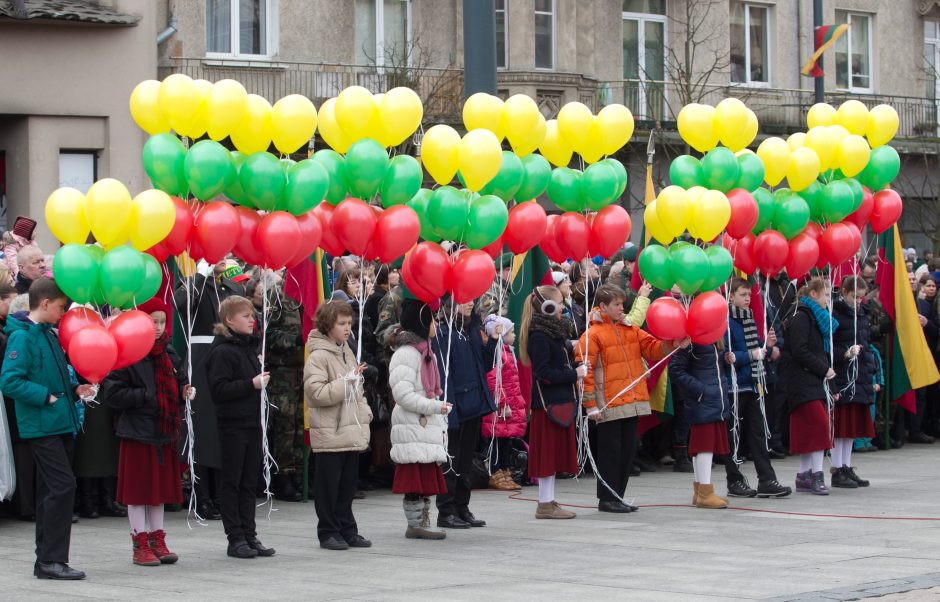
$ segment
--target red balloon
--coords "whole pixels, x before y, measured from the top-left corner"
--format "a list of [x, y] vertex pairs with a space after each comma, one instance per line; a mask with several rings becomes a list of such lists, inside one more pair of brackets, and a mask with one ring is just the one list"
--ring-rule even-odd
[[504, 236], [506, 243], [514, 254], [520, 254], [529, 251], [544, 238], [548, 224], [548, 217], [542, 207], [536, 201], [519, 203], [510, 212]]
[[481, 296], [488, 291], [496, 277], [495, 267], [492, 259], [484, 252], [480, 250], [468, 250], [459, 254], [454, 261], [451, 283], [454, 301], [459, 304], [466, 303], [474, 300]]
[[692, 302], [688, 311], [687, 331], [693, 342], [704, 345], [712, 344], [722, 338], [727, 328], [728, 312], [728, 307], [724, 297], [715, 291], [699, 294]]
[[620, 249], [629, 237], [632, 227], [632, 221], [627, 211], [619, 205], [611, 205], [596, 213], [592, 222], [589, 243], [589, 252], [591, 256], [599, 255], [605, 258], [610, 257]]
[[778, 273], [785, 265], [789, 251], [787, 240], [780, 232], [773, 230], [766, 230], [757, 237], [754, 243], [754, 257], [760, 270], [767, 276], [772, 276]]
[[155, 258], [159, 263], [163, 263], [170, 255], [170, 251], [165, 247], [165, 242], [161, 242], [146, 250], [145, 252]]
[[330, 255], [335, 257], [343, 255], [346, 250], [345, 246], [339, 241], [332, 228], [332, 221], [336, 207], [330, 203], [320, 202], [312, 211], [316, 214], [320, 221], [322, 229], [322, 237], [319, 246]]
[[163, 239], [163, 244], [170, 254], [174, 255], [178, 255], [187, 250], [187, 245], [191, 237], [194, 226], [194, 221], [193, 214], [188, 204], [177, 197], [171, 197], [175, 211], [175, 219], [173, 227], [168, 235]]
[[540, 247], [549, 259], [557, 263], [564, 262], [566, 259], [565, 255], [558, 246], [557, 239], [557, 224], [560, 219], [560, 215], [551, 215], [547, 217], [546, 231], [539, 244]]
[[334, 210], [331, 225], [332, 230], [340, 244], [353, 254], [363, 256], [368, 247], [377, 223], [377, 216], [374, 210], [362, 200], [351, 198], [347, 198], [338, 204]]
[[754, 235], [749, 232], [742, 238], [737, 240], [726, 237], [723, 240], [723, 245], [728, 249], [732, 256], [734, 265], [736, 268], [748, 275], [753, 274], [757, 269], [757, 264], [754, 255], [754, 244], [756, 239]]
[[255, 210], [242, 206], [236, 206], [235, 209], [239, 217], [241, 228], [240, 236], [233, 249], [234, 254], [245, 261], [250, 265], [263, 265], [265, 258], [263, 252], [256, 242], [255, 235], [263, 217]]
[[322, 237], [323, 230], [319, 219], [315, 213], [311, 210], [295, 218], [301, 233], [301, 240], [297, 253], [286, 263], [287, 267], [292, 267], [302, 262], [311, 256], [319, 245]]
[[196, 211], [194, 222], [194, 236], [203, 257], [209, 264], [215, 264], [224, 258], [232, 249], [239, 239], [241, 232], [240, 218], [233, 206], [221, 201], [215, 201], [203, 204]]
[[153, 347], [156, 335], [155, 325], [150, 315], [139, 310], [131, 310], [123, 312], [109, 324], [108, 329], [117, 344], [117, 357], [113, 369], [119, 369], [142, 360], [150, 351]]
[[412, 273], [412, 263], [410, 260], [411, 254], [409, 253], [403, 262], [401, 272], [401, 276], [405, 285], [414, 296], [423, 301], [429, 303], [440, 298], [423, 288], [415, 279]]
[[870, 215], [870, 222], [875, 233], [879, 234], [887, 230], [897, 222], [901, 215], [903, 208], [902, 199], [895, 190], [887, 189], [876, 193], [873, 198], [873, 209]]
[[77, 307], [65, 313], [59, 322], [58, 333], [61, 346], [64, 350], [68, 350], [70, 341], [74, 334], [85, 328], [96, 326], [104, 327], [104, 322], [98, 313], [87, 308], [81, 307]]
[[118, 355], [117, 343], [111, 333], [103, 326], [89, 326], [75, 333], [70, 339], [68, 353], [69, 361], [77, 373], [93, 384], [97, 384], [114, 368]]
[[864, 229], [874, 208], [874, 197], [872, 193], [867, 187], [863, 187], [864, 192], [862, 201], [858, 209], [843, 220], [843, 222], [853, 223], [860, 231]]
[[738, 239], [742, 238], [750, 232], [756, 224], [759, 216], [759, 211], [758, 206], [751, 193], [744, 189], [738, 189], [730, 190], [726, 195], [729, 201], [731, 208], [731, 213], [729, 221], [726, 227], [726, 232], [732, 237]]
[[821, 225], [815, 222], [811, 221], [807, 225], [805, 230], [801, 233], [808, 235], [817, 240], [823, 233], [823, 229]]
[[798, 235], [789, 241], [789, 248], [788, 255], [785, 266], [786, 271], [789, 278], [795, 280], [806, 274], [810, 269], [816, 265], [820, 255], [819, 246], [817, 240], [805, 232]]
[[264, 255], [264, 266], [273, 269], [283, 268], [299, 251], [301, 239], [301, 231], [294, 216], [284, 211], [275, 211], [263, 217], [255, 233], [255, 243]]
[[857, 231], [853, 224], [847, 224], [840, 222], [829, 226], [819, 240], [820, 256], [833, 266], [839, 266], [851, 257], [859, 249], [856, 237]]
[[646, 321], [649, 332], [659, 339], [668, 340], [679, 340], [688, 336], [687, 329], [687, 317], [686, 310], [679, 301], [671, 297], [660, 297], [651, 303], [647, 310]]
[[379, 217], [373, 234], [372, 249], [374, 255], [383, 263], [390, 263], [396, 260], [412, 248], [417, 242], [420, 232], [420, 221], [414, 210], [405, 205], [397, 205], [387, 208]]
[[495, 261], [499, 257], [502, 252], [505, 245], [504, 236], [501, 236], [494, 241], [481, 249], [485, 252]]
[[[423, 300], [428, 301], [442, 297], [451, 287], [451, 266], [450, 259], [446, 251], [438, 244], [425, 241], [417, 245], [407, 256], [404, 263], [408, 265], [408, 269], [403, 271], [402, 275], [408, 288], [418, 296], [417, 289], [425, 292], [428, 298], [418, 297]], [[489, 261], [492, 266], [492, 260]]]
[[567, 212], [560, 217], [555, 228], [555, 237], [559, 250], [568, 258], [578, 261], [588, 256], [588, 243], [591, 232], [591, 228], [585, 217], [579, 213]]

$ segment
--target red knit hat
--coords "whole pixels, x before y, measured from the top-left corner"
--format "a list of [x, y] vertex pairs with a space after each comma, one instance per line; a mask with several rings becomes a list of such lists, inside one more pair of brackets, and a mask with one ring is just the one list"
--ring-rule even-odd
[[12, 230], [13, 233], [27, 240], [31, 240], [35, 228], [38, 223], [34, 220], [25, 216], [18, 216], [15, 220]]

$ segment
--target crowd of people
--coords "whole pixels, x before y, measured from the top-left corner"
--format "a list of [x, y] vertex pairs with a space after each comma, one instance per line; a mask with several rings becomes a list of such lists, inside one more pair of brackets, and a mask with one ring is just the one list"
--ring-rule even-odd
[[[572, 519], [577, 516], [556, 499], [555, 480], [593, 472], [599, 511], [620, 514], [638, 511], [627, 491], [630, 478], [665, 468], [693, 475], [693, 506], [715, 510], [729, 505], [711, 480], [713, 463], [725, 468], [727, 496], [773, 498], [791, 496], [771, 461], [798, 454], [801, 467], [793, 479], [796, 491], [827, 496], [830, 487], [857, 489], [870, 484], [857, 473], [852, 454], [934, 441], [940, 430], [940, 391], [935, 385], [916, 392], [916, 413], [884, 402], [886, 344], [891, 325], [877, 298], [877, 258], [867, 258], [833, 287], [825, 276], [791, 282], [785, 274], [755, 282], [735, 278], [723, 288], [728, 300], [728, 332], [711, 346], [657, 338], [643, 328], [653, 290], [635, 275], [637, 248], [629, 245], [607, 261], [552, 265], [550, 279], [527, 294], [519, 324], [508, 316], [512, 255], [496, 258], [497, 276], [490, 290], [475, 302], [457, 303], [448, 296], [430, 305], [415, 298], [401, 279], [400, 266], [364, 263], [351, 256], [335, 258], [327, 271], [333, 294], [318, 306], [306, 333], [303, 304], [285, 294], [285, 274], [225, 260], [200, 266], [174, 290], [138, 307], [154, 320], [156, 339], [145, 359], [110, 373], [98, 387], [83, 382], [70, 367], [54, 331], [69, 302], [50, 276], [49, 261], [34, 241], [35, 222], [21, 217], [4, 237], [4, 267], [0, 265], [0, 346], [4, 360], [0, 379], [16, 474], [15, 493], [2, 507], [9, 517], [36, 522], [36, 577], [79, 580], [86, 575], [68, 565], [71, 523], [103, 516], [127, 517], [135, 565], [156, 566], [178, 561], [166, 542], [163, 513], [191, 508], [199, 519], [222, 521], [230, 557], [243, 559], [276, 555], [259, 540], [255, 517], [257, 499], [270, 493], [282, 502], [300, 502], [307, 483], [315, 506], [319, 546], [332, 551], [373, 545], [358, 530], [352, 502], [382, 487], [402, 496], [405, 538], [440, 540], [451, 530], [485, 527], [486, 522], [471, 511], [472, 490], [483, 486], [510, 492], [537, 482], [537, 519]], [[907, 267], [926, 339], [935, 355], [940, 334], [939, 261], [927, 256], [922, 266], [913, 258]], [[640, 419], [653, 413], [650, 369], [666, 362], [673, 412], [651, 429]], [[187, 344], [174, 348], [173, 331], [185, 333]], [[756, 487], [745, 476], [747, 460], [753, 461]], [[120, 311], [104, 307], [103, 318], [112, 319]], [[194, 445], [189, 445], [187, 417], [191, 418]]]

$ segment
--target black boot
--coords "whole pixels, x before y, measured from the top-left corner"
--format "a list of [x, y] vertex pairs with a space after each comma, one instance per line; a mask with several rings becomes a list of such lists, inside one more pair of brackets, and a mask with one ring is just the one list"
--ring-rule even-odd
[[282, 501], [295, 502], [301, 501], [301, 494], [294, 486], [290, 475], [286, 474], [275, 474], [272, 478], [271, 489], [275, 498]]
[[673, 454], [674, 462], [672, 469], [674, 472], [685, 473], [690, 473], [694, 472], [693, 466], [691, 460], [689, 459], [686, 446], [677, 446], [673, 448]]
[[100, 513], [103, 516], [116, 517], [127, 517], [127, 512], [126, 508], [115, 500], [116, 494], [116, 477], [106, 477], [101, 479], [101, 483], [102, 495], [100, 507]]
[[80, 478], [77, 480], [78, 494], [78, 513], [81, 518], [91, 519], [95, 519], [99, 518], [98, 505], [97, 501], [98, 499], [97, 483], [96, 479], [88, 478]]

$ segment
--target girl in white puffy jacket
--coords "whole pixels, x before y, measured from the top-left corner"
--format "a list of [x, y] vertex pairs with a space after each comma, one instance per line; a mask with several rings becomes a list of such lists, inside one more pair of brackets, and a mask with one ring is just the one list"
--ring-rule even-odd
[[408, 524], [405, 536], [414, 539], [444, 539], [446, 532], [430, 530], [430, 496], [448, 491], [441, 466], [447, 459], [446, 446], [447, 414], [452, 406], [441, 399], [443, 391], [439, 369], [429, 340], [435, 336], [436, 323], [431, 310], [426, 304], [415, 299], [407, 299], [402, 304], [399, 332], [395, 336], [393, 345], [396, 349], [389, 364], [389, 383], [395, 405], [391, 418], [391, 457], [396, 466], [392, 492], [404, 494], [403, 507]]

